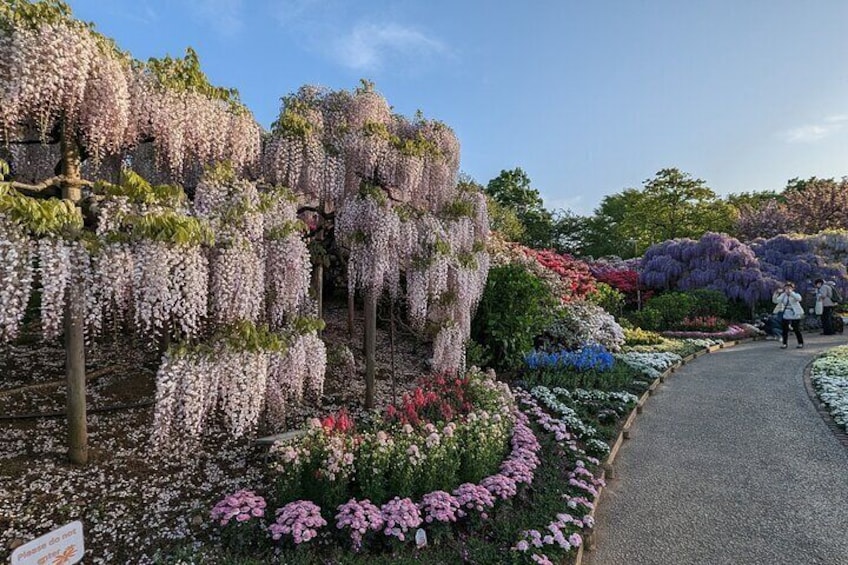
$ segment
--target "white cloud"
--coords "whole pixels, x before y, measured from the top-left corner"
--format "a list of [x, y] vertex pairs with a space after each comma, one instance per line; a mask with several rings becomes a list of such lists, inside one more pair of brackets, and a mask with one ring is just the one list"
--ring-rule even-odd
[[331, 55], [342, 64], [354, 70], [374, 71], [380, 68], [390, 59], [399, 59], [420, 62], [433, 56], [447, 54], [447, 48], [442, 42], [419, 31], [396, 23], [360, 23], [353, 28], [350, 33], [344, 35], [332, 44]]
[[832, 115], [825, 118], [817, 123], [809, 124], [799, 127], [790, 129], [782, 133], [781, 136], [787, 143], [813, 143], [823, 139], [843, 129], [846, 121], [848, 121], [848, 115]]
[[217, 32], [225, 36], [232, 36], [237, 34], [242, 30], [244, 23], [242, 18], [243, 6], [243, 0], [191, 0], [190, 5], [195, 17], [211, 26]]

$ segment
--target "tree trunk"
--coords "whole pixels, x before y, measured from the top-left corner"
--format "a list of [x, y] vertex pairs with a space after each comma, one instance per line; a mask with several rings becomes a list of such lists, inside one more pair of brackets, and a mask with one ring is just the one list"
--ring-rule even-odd
[[396, 388], [396, 374], [395, 351], [395, 321], [394, 302], [392, 301], [390, 308], [390, 331], [389, 335], [390, 341], [391, 369], [391, 381], [392, 403], [397, 405]]
[[365, 321], [365, 330], [364, 334], [366, 367], [366, 382], [365, 409], [373, 409], [375, 405], [375, 377], [376, 371], [375, 360], [376, 338], [377, 296], [376, 292], [372, 291], [367, 291], [365, 295], [365, 305], [364, 309]]
[[[84, 334], [84, 307], [83, 290], [80, 286], [80, 281], [73, 277], [67, 290], [64, 325], [64, 335], [66, 356], [68, 442], [68, 454], [71, 463], [83, 465], [88, 463], [86, 407], [85, 353]], [[70, 134], [63, 128], [61, 144], [62, 162], [62, 174], [68, 179], [62, 187], [62, 197], [78, 206], [82, 196], [80, 185], [73, 182], [81, 179], [81, 165], [79, 147], [69, 136]]]
[[353, 292], [348, 292], [348, 310], [347, 323], [348, 335], [349, 339], [353, 339], [354, 331], [354, 324], [355, 302], [355, 296]]
[[319, 263], [315, 263], [312, 273], [311, 287], [317, 306], [317, 318], [323, 319], [323, 264]]

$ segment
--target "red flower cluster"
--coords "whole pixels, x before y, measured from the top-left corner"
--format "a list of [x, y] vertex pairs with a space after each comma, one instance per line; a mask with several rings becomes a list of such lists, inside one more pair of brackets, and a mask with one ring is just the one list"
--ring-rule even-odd
[[561, 298], [565, 301], [584, 299], [595, 290], [595, 279], [585, 263], [567, 254], [559, 254], [550, 250], [538, 250], [526, 248], [525, 252], [536, 260], [544, 267], [556, 273], [565, 284], [570, 294]]
[[450, 375], [435, 375], [422, 379], [417, 387], [410, 393], [405, 393], [399, 406], [391, 405], [387, 408], [385, 418], [386, 422], [396, 422], [402, 425], [408, 424], [417, 427], [427, 423], [444, 422], [449, 422], [462, 415], [467, 414], [473, 410], [473, 405], [470, 398], [469, 386], [471, 381], [470, 377], [458, 377]]
[[728, 329], [728, 322], [724, 319], [713, 316], [704, 316], [702, 317], [688, 317], [683, 319], [677, 329], [689, 331], [712, 332], [719, 332]]
[[[635, 304], [637, 301], [637, 291], [639, 288], [639, 274], [634, 270], [630, 270], [601, 269], [595, 271], [595, 277], [598, 282], [602, 282], [609, 285], [624, 294], [627, 302]], [[642, 290], [642, 303], [647, 302], [653, 294], [653, 291], [647, 290]]]
[[343, 408], [336, 413], [329, 415], [322, 420], [321, 424], [326, 434], [331, 434], [335, 433], [344, 434], [352, 431], [354, 427], [354, 423], [348, 414], [346, 408]]

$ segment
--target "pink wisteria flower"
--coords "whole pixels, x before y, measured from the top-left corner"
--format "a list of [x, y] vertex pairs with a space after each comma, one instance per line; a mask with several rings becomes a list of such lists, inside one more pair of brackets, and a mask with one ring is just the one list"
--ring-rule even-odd
[[211, 518], [216, 521], [222, 526], [226, 526], [233, 519], [237, 522], [244, 522], [254, 518], [259, 518], [265, 515], [266, 502], [263, 497], [257, 495], [251, 490], [242, 489], [226, 497], [217, 503], [211, 512]]
[[405, 541], [405, 534], [412, 528], [417, 528], [422, 522], [420, 511], [416, 505], [408, 498], [402, 498], [396, 497], [382, 506], [381, 511], [384, 522], [384, 533], [390, 537], [396, 537], [401, 541]]
[[338, 513], [335, 517], [338, 529], [349, 528], [354, 550], [359, 551], [362, 546], [363, 537], [370, 531], [376, 532], [382, 529], [384, 521], [380, 508], [373, 504], [367, 499], [359, 501], [352, 499], [338, 507]]
[[296, 545], [306, 542], [316, 537], [319, 529], [327, 525], [326, 520], [321, 516], [320, 507], [309, 501], [301, 500], [287, 504], [276, 511], [277, 520], [268, 527], [274, 541], [281, 539], [285, 535], [291, 535]]

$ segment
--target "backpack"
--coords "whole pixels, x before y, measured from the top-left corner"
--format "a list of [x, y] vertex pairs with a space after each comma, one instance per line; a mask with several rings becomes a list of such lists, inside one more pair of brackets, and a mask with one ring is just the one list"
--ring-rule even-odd
[[837, 288], [836, 285], [828, 285], [831, 287], [832, 293], [831, 298], [834, 303], [839, 303], [843, 302], [843, 298], [841, 294]]

